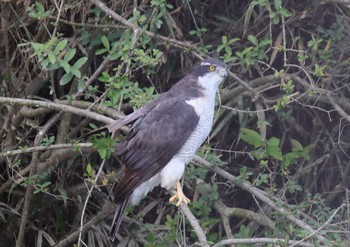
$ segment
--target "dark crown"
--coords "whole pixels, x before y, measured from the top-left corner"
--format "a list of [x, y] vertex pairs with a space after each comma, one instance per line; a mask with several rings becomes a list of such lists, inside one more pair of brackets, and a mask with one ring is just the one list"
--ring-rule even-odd
[[206, 73], [215, 71], [217, 67], [227, 67], [227, 65], [223, 62], [219, 60], [211, 58], [207, 59], [206, 59], [200, 62], [195, 66], [193, 70], [193, 74], [198, 77], [205, 75]]

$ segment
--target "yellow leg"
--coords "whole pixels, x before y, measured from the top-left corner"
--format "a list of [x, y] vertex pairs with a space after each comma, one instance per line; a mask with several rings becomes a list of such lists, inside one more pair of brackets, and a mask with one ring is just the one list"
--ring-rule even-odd
[[169, 199], [169, 202], [172, 203], [173, 203], [175, 199], [178, 199], [178, 203], [177, 201], [176, 206], [181, 206], [179, 205], [183, 202], [187, 204], [191, 201], [184, 195], [181, 185], [179, 181], [177, 181], [176, 184], [176, 194]]

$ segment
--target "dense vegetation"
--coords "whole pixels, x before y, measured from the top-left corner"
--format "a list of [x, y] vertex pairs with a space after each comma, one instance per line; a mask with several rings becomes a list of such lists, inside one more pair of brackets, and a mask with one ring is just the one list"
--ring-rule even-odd
[[[7, 246], [199, 246], [219, 246], [237, 244], [241, 246], [349, 246], [350, 186], [350, 37], [350, 10], [348, 1], [244, 0], [209, 0], [75, 1], [22, 1], [1, 1], [0, 58], [0, 246]], [[197, 61], [208, 56], [217, 57], [229, 64], [230, 76], [222, 86], [212, 133], [192, 164], [187, 167], [184, 182], [185, 193], [192, 199], [191, 204], [177, 207], [168, 203], [169, 193], [158, 187], [136, 207], [128, 209], [115, 244], [108, 240], [109, 226], [113, 217], [112, 186], [123, 171], [120, 160], [112, 155], [115, 143], [121, 140], [128, 129], [118, 132], [113, 139], [105, 133], [84, 140], [84, 134], [138, 108], [168, 89], [188, 72]]]

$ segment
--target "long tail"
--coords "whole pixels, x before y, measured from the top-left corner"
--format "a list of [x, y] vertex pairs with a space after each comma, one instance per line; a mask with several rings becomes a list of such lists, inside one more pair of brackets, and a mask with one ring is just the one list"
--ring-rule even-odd
[[129, 197], [127, 197], [123, 202], [117, 203], [117, 208], [114, 217], [113, 221], [109, 235], [109, 239], [113, 241], [115, 240], [115, 238], [120, 226], [124, 213], [125, 210], [129, 200]]

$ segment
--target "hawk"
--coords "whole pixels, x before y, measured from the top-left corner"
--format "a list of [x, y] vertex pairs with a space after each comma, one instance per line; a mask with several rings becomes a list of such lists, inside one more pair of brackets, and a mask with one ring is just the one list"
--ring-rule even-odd
[[124, 140], [116, 146], [116, 154], [121, 156], [121, 159], [125, 166], [125, 172], [117, 184], [113, 187], [114, 201], [117, 206], [110, 232], [110, 240], [114, 240], [119, 228], [127, 204], [137, 205], [154, 187], [159, 185], [168, 190], [175, 187], [177, 193], [168, 200], [172, 202], [177, 199], [177, 207], [183, 202], [190, 203], [189, 199], [183, 194], [182, 187], [179, 181], [183, 175], [186, 166], [194, 156], [198, 148], [203, 144], [210, 132], [214, 114], [215, 102], [215, 96], [219, 86], [227, 76], [226, 63], [210, 58], [199, 63], [193, 68], [192, 72], [179, 81], [168, 91], [138, 110], [119, 120], [107, 125], [108, 131], [113, 132], [125, 125], [132, 124], [132, 130]]

